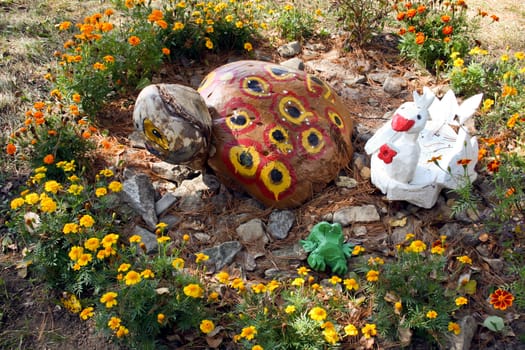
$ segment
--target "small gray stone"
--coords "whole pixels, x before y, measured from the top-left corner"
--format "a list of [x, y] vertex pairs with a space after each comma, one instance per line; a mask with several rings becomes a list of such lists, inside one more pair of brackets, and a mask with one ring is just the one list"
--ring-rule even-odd
[[357, 187], [358, 184], [356, 180], [353, 178], [345, 176], [339, 176], [336, 181], [335, 183], [338, 187], [353, 188]]
[[333, 221], [339, 223], [343, 226], [347, 226], [352, 223], [359, 222], [372, 222], [379, 221], [380, 217], [375, 206], [373, 205], [365, 205], [361, 206], [356, 206], [343, 208], [339, 210], [334, 213]]
[[176, 196], [181, 197], [190, 195], [196, 193], [200, 191], [207, 191], [216, 192], [220, 187], [220, 183], [216, 177], [212, 175], [208, 174], [202, 174], [192, 179], [183, 181], [173, 194]]
[[388, 93], [392, 95], [395, 95], [400, 93], [407, 87], [407, 83], [406, 80], [400, 77], [388, 77], [383, 84], [383, 90]]
[[162, 215], [163, 214], [177, 201], [177, 197], [172, 194], [168, 192], [162, 197], [162, 198], [155, 203], [155, 211], [158, 216]]
[[264, 228], [263, 223], [260, 219], [253, 219], [249, 221], [238, 226], [236, 230], [237, 234], [240, 238], [242, 242], [250, 244], [255, 244], [258, 248], [262, 249], [268, 241]]
[[139, 173], [131, 177], [123, 182], [123, 189], [120, 193], [122, 199], [140, 215], [141, 215], [144, 221], [150, 229], [154, 229], [158, 221], [155, 209], [155, 191], [152, 185], [150, 177], [148, 175]]
[[187, 211], [194, 211], [198, 210], [204, 206], [204, 202], [199, 193], [196, 193], [192, 194], [188, 194], [182, 197], [179, 202], [178, 207], [180, 210]]
[[352, 231], [355, 235], [359, 237], [360, 236], [365, 236], [367, 234], [367, 230], [366, 226], [360, 225], [353, 227]]
[[295, 245], [285, 247], [274, 251], [272, 251], [272, 256], [277, 259], [292, 260], [303, 260], [307, 258], [307, 254], [303, 248], [299, 243], [293, 244]]
[[132, 133], [128, 135], [128, 141], [130, 142], [130, 146], [136, 148], [144, 149], [145, 147], [145, 141], [143, 135], [143, 133], [138, 131], [133, 131]]
[[217, 246], [202, 250], [202, 253], [210, 257], [207, 263], [212, 265], [215, 267], [215, 271], [219, 271], [225, 266], [231, 263], [237, 254], [241, 251], [242, 247], [241, 243], [237, 241], [227, 241]]
[[299, 42], [298, 41], [295, 41], [288, 43], [281, 46], [277, 49], [278, 53], [283, 57], [293, 57], [297, 55], [301, 52], [301, 46]]
[[296, 57], [289, 59], [280, 63], [280, 65], [290, 68], [298, 70], [304, 70], [305, 67], [304, 62], [299, 58]]
[[371, 169], [369, 167], [365, 166], [359, 172], [361, 177], [366, 180], [371, 178]]
[[146, 249], [145, 253], [147, 254], [151, 254], [157, 252], [158, 248], [157, 236], [153, 233], [146, 229], [140, 226], [135, 226], [132, 232], [133, 234], [137, 234], [141, 237], [142, 243], [144, 243]]
[[165, 162], [156, 162], [151, 164], [151, 168], [152, 172], [166, 180], [172, 181], [179, 184], [184, 180], [188, 178], [196, 172], [186, 166], [180, 165], [176, 165]]
[[289, 231], [293, 225], [295, 220], [295, 216], [293, 212], [288, 210], [277, 211], [277, 210], [271, 213], [269, 217], [268, 224], [268, 232], [273, 238], [278, 239], [285, 239], [288, 235]]
[[210, 235], [202, 232], [197, 232], [192, 235], [199, 241], [202, 242], [206, 242], [210, 241], [211, 237]]
[[386, 72], [374, 72], [367, 74], [367, 77], [373, 81], [377, 83], [384, 84], [384, 83], [390, 75], [390, 73]]
[[171, 229], [173, 227], [181, 221], [181, 218], [177, 216], [171, 215], [167, 215], [158, 220], [168, 225], [167, 228], [167, 229]]

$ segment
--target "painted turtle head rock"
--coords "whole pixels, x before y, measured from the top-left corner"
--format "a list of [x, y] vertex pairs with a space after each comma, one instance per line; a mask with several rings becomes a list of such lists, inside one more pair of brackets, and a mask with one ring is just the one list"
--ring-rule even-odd
[[239, 61], [222, 66], [209, 73], [197, 91], [178, 85], [159, 84], [146, 87], [139, 95], [135, 104], [134, 117], [135, 127], [145, 135], [147, 149], [162, 160], [176, 164], [184, 164], [201, 171], [206, 163], [223, 182], [240, 187], [269, 207], [284, 208], [298, 206], [310, 198], [338, 175], [340, 170], [348, 164], [353, 152], [351, 138], [353, 123], [348, 110], [331, 87], [316, 77], [301, 71], [267, 62], [253, 61]]

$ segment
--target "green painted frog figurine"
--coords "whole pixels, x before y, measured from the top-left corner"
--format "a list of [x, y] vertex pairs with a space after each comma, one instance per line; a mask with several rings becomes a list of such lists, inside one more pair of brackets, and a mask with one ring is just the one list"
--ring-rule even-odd
[[300, 241], [305, 251], [310, 253], [307, 259], [309, 266], [316, 271], [325, 271], [327, 264], [335, 274], [344, 275], [348, 269], [346, 258], [351, 256], [351, 252], [353, 245], [344, 242], [341, 224], [337, 223], [331, 224], [324, 221], [315, 225], [306, 239]]

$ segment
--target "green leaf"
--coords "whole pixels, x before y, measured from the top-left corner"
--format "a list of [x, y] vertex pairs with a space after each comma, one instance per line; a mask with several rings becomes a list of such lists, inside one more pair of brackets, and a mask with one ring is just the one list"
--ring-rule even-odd
[[489, 316], [484, 320], [483, 325], [489, 329], [494, 332], [498, 332], [501, 331], [504, 327], [504, 321], [501, 317], [497, 316]]
[[462, 287], [466, 294], [472, 295], [476, 293], [477, 283], [477, 281], [475, 280], [470, 280]]

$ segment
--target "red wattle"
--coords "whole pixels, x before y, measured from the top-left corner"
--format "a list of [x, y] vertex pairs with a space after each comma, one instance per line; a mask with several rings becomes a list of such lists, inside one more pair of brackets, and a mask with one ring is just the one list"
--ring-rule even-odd
[[391, 125], [393, 130], [399, 132], [404, 132], [410, 130], [415, 123], [415, 121], [414, 120], [410, 120], [405, 118], [399, 114], [395, 114], [392, 119]]

